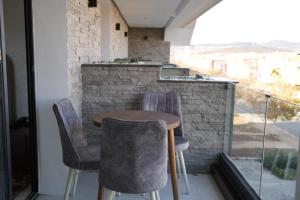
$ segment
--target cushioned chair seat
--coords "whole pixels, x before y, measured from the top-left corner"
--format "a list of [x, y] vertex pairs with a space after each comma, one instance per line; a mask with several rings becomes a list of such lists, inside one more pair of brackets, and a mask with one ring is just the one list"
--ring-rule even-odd
[[95, 170], [99, 169], [100, 165], [99, 161], [100, 159], [100, 146], [98, 145], [88, 145], [90, 146], [82, 147], [78, 147], [74, 150], [78, 153], [79, 159], [80, 160], [78, 163], [74, 163], [73, 167], [74, 166], [78, 166], [77, 169], [82, 170]]
[[160, 190], [166, 185], [168, 177], [167, 170], [167, 124], [163, 121], [146, 121], [142, 122], [128, 121], [123, 121], [115, 119], [106, 118], [102, 120], [102, 133], [100, 142], [101, 150], [101, 157], [99, 177], [99, 183], [111, 190], [123, 193], [138, 194]]
[[176, 151], [183, 151], [187, 149], [188, 149], [189, 145], [189, 140], [181, 136], [175, 136], [175, 141]]

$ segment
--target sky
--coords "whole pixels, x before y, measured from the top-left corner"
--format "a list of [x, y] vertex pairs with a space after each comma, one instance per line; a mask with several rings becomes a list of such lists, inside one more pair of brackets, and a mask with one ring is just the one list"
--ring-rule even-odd
[[244, 42], [252, 42], [261, 43], [273, 40], [285, 40], [293, 42], [300, 42], [300, 0], [224, 0], [198, 18], [191, 43], [194, 45], [199, 44], [206, 44], [210, 43], [214, 44], [221, 43]]

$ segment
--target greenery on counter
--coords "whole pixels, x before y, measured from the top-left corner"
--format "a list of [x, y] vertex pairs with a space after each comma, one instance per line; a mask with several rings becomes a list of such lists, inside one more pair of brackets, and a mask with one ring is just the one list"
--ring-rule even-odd
[[133, 57], [131, 58], [117, 58], [112, 61], [101, 61], [101, 63], [110, 63], [123, 64], [132, 63], [136, 63], [144, 61], [149, 61], [151, 60], [146, 60], [142, 58], [144, 57]]

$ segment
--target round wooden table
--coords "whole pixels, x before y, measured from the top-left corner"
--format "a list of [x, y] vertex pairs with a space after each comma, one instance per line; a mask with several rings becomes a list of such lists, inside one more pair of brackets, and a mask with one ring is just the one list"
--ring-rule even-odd
[[162, 112], [156, 112], [137, 110], [115, 110], [115, 111], [100, 113], [94, 120], [94, 124], [99, 127], [101, 126], [101, 123], [104, 118], [112, 118], [127, 121], [147, 121], [162, 120], [166, 122], [168, 130], [168, 151], [170, 166], [170, 170], [172, 182], [173, 196], [174, 200], [178, 200], [179, 198], [177, 181], [176, 166], [175, 149], [174, 132], [174, 128], [178, 127], [180, 124], [180, 118], [177, 116], [170, 114]]

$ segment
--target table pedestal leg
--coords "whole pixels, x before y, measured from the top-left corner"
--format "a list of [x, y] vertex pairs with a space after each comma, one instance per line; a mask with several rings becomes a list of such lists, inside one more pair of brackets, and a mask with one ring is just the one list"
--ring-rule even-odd
[[168, 129], [168, 145], [170, 168], [171, 177], [172, 181], [173, 197], [174, 200], [179, 200], [178, 189], [177, 180], [176, 165], [175, 148], [174, 133], [174, 129], [170, 129], [169, 131]]
[[98, 200], [104, 200], [104, 189], [103, 185], [99, 184], [98, 193]]

